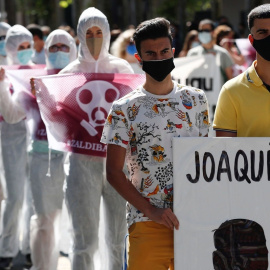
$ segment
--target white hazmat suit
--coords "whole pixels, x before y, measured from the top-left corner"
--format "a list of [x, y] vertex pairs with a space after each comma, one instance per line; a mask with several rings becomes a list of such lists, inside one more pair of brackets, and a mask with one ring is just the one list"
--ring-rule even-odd
[[[48, 148], [48, 141], [43, 141], [33, 140], [31, 144], [32, 148], [29, 159], [30, 183], [33, 199], [35, 215], [31, 218], [31, 228], [30, 237], [31, 253], [33, 265], [31, 270], [56, 270], [57, 266], [57, 261], [59, 254], [59, 221], [63, 199], [63, 185], [65, 177], [64, 168], [64, 154], [61, 152], [52, 150], [49, 161]], [[70, 48], [70, 51], [65, 53], [69, 58], [69, 62], [76, 60], [76, 47], [75, 42], [71, 35], [63, 30], [55, 30], [48, 35], [45, 44], [45, 52], [46, 68], [49, 70], [59, 66], [57, 62], [52, 63], [49, 59], [49, 48], [53, 45], [60, 43], [66, 45]], [[47, 176], [48, 168], [50, 165], [50, 176]], [[57, 54], [58, 52], [53, 53]]]
[[[65, 197], [72, 224], [74, 236], [73, 235], [72, 270], [94, 270], [93, 257], [98, 248], [99, 213], [101, 196], [102, 196], [105, 210], [105, 234], [104, 236], [109, 256], [106, 261], [108, 265], [106, 269], [111, 270], [121, 269], [122, 263], [122, 256], [124, 239], [126, 231], [125, 210], [125, 202], [123, 199], [105, 179], [105, 160], [104, 158], [71, 153], [69, 157], [70, 167], [66, 182], [65, 193]], [[109, 54], [110, 34], [109, 24], [105, 15], [96, 8], [88, 8], [80, 16], [77, 28], [77, 33], [80, 43], [78, 59], [73, 62], [59, 73], [76, 73], [80, 72], [91, 73], [133, 73], [132, 69], [126, 61]], [[94, 59], [87, 46], [86, 37], [87, 30], [93, 26], [97, 26], [102, 30], [103, 40], [100, 53], [97, 60]]]
[[[32, 192], [35, 215], [32, 216], [31, 223], [31, 254], [33, 265], [31, 270], [56, 270], [59, 251], [58, 247], [59, 233], [57, 234], [56, 226], [61, 210], [63, 198], [63, 184], [65, 177], [63, 166], [64, 156], [63, 152], [52, 151], [49, 159], [48, 141], [32, 139], [30, 147], [29, 164], [29, 173], [30, 187]], [[70, 62], [76, 58], [76, 47], [74, 39], [66, 32], [62, 30], [54, 30], [48, 37], [46, 41], [45, 46], [47, 65], [47, 70], [54, 69], [53, 63], [50, 62], [48, 58], [50, 46], [60, 43], [68, 46], [71, 50], [66, 54]], [[26, 117], [26, 113], [21, 105], [0, 85], [2, 97], [0, 100], [1, 103], [8, 104], [8, 107], [3, 106], [1, 111], [6, 119], [11, 122], [15, 123]], [[47, 176], [49, 165], [50, 167], [51, 175]], [[40, 119], [38, 113], [36, 121]], [[35, 119], [35, 114], [31, 116]], [[35, 134], [30, 134], [32, 138]]]
[[[5, 40], [6, 34], [8, 30], [11, 26], [8, 24], [4, 22], [0, 22], [0, 65], [6, 65], [7, 63], [6, 53], [5, 46]], [[3, 179], [3, 174], [2, 176], [3, 170], [2, 163], [2, 159], [1, 146], [0, 148], [0, 170], [1, 170], [0, 174], [2, 179]], [[1, 202], [4, 198], [2, 185], [0, 182], [0, 212], [1, 210]]]
[[0, 39], [1, 37], [0, 44], [0, 65], [7, 65], [6, 51], [5, 48], [5, 38], [4, 38], [6, 35], [8, 30], [11, 26], [7, 23], [3, 22], [0, 22]]
[[[2, 201], [2, 228], [0, 240], [0, 257], [7, 257], [14, 258], [19, 250], [19, 229], [20, 213], [23, 205], [24, 197], [24, 193], [27, 177], [27, 150], [27, 137], [25, 121], [20, 119], [22, 121], [15, 121], [19, 114], [8, 113], [8, 121], [15, 124], [10, 124], [6, 122], [1, 122], [1, 140], [2, 154], [4, 173], [4, 180], [3, 178], [5, 200]], [[32, 34], [24, 27], [20, 25], [15, 25], [7, 30], [6, 41], [6, 49], [8, 64], [10, 65], [21, 64], [17, 56], [17, 51], [20, 44], [24, 42], [29, 42], [32, 48], [33, 44]], [[22, 218], [24, 218], [25, 227], [26, 243], [22, 243], [25, 250], [21, 251], [25, 254], [30, 253], [29, 240], [29, 228], [30, 212]], [[1, 110], [6, 108], [10, 109], [4, 101], [2, 95], [0, 106]], [[4, 87], [5, 82], [1, 82], [1, 87]]]

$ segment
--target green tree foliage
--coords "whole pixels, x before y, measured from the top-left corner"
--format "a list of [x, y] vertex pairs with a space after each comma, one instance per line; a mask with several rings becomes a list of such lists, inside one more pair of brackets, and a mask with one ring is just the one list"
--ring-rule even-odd
[[45, 22], [48, 18], [51, 11], [52, 13], [51, 7], [52, 6], [47, 3], [50, 1], [46, 0], [18, 0], [17, 2], [18, 8], [18, 10], [24, 10], [25, 14], [29, 17], [30, 21], [33, 22], [37, 23], [39, 18], [43, 19]]
[[169, 0], [171, 1], [164, 0], [157, 10], [159, 16], [163, 16], [171, 20], [172, 21], [177, 21], [179, 18], [179, 8], [183, 8], [185, 12], [185, 16], [187, 20], [192, 20], [194, 16], [195, 12], [200, 11], [208, 10], [211, 9], [211, 4], [214, 0]]

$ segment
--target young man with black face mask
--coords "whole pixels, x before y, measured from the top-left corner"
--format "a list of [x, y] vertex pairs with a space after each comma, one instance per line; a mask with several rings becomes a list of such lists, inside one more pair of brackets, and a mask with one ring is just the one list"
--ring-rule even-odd
[[266, 137], [270, 136], [270, 119], [269, 115], [270, 101], [270, 44], [270, 4], [264, 4], [253, 9], [248, 16], [248, 24], [250, 32], [249, 41], [256, 50], [257, 58], [249, 68], [244, 72], [228, 82], [223, 86], [218, 100], [215, 114], [213, 127], [216, 131], [216, 136], [221, 137]]
[[[142, 86], [113, 104], [105, 125], [101, 141], [107, 144], [107, 178], [110, 183], [127, 201], [127, 221], [129, 229], [129, 253], [128, 270], [149, 269], [174, 269], [173, 230], [179, 228], [179, 221], [173, 212], [173, 182], [172, 137], [190, 137], [207, 136], [209, 124], [208, 119], [208, 107], [205, 95], [202, 90], [178, 84], [172, 80], [170, 72], [174, 69], [173, 57], [174, 51], [170, 29], [170, 22], [163, 18], [156, 18], [139, 24], [133, 36], [137, 51], [135, 55], [146, 74], [146, 81]], [[122, 170], [125, 160], [130, 173], [128, 180]]]

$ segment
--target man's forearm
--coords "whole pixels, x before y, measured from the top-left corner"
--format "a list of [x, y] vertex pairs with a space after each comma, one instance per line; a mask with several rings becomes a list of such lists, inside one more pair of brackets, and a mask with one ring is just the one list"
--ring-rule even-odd
[[155, 208], [154, 206], [153, 206], [144, 198], [142, 196], [138, 191], [133, 185], [130, 180], [129, 181], [123, 171], [116, 172], [115, 170], [111, 170], [114, 172], [110, 172], [109, 173], [107, 169], [107, 179], [109, 182], [117, 191], [121, 196], [136, 208], [146, 215], [148, 218], [149, 212]]

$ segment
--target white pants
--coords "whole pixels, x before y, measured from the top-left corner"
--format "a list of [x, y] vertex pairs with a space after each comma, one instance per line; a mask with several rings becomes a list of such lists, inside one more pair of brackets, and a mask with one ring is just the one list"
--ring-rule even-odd
[[[0, 257], [15, 257], [19, 250], [19, 221], [21, 220], [20, 215], [24, 200], [24, 194], [27, 171], [26, 173], [27, 159], [27, 152], [26, 150], [27, 146], [25, 121], [22, 121], [16, 124], [8, 124], [4, 122], [1, 125], [1, 136], [2, 158], [4, 171], [2, 180], [5, 199], [2, 202], [2, 206], [0, 248]], [[24, 222], [29, 224], [29, 217], [22, 217], [28, 219]]]
[[105, 215], [105, 232], [103, 236], [108, 250], [109, 257], [104, 260], [103, 265], [106, 261], [108, 266], [106, 269], [111, 270], [121, 269], [122, 265], [122, 257], [124, 242], [126, 231], [125, 208], [125, 201], [105, 179], [105, 159], [83, 155], [75, 154], [70, 154], [70, 167], [66, 182], [65, 195], [67, 206], [71, 219], [73, 233], [72, 270], [94, 270], [93, 257], [98, 248], [98, 235], [100, 215], [100, 204], [101, 196], [103, 196], [103, 200]]
[[31, 220], [30, 242], [31, 252], [31, 256], [33, 264], [31, 270], [56, 270], [57, 266], [57, 261], [59, 254], [59, 221], [63, 199], [63, 185], [65, 177], [63, 163], [64, 165], [64, 155], [60, 153], [58, 154], [52, 152], [51, 156], [50, 166], [51, 176], [47, 176], [49, 162], [48, 158], [48, 154], [38, 153], [32, 153], [29, 158], [30, 182], [33, 199], [34, 210], [35, 214]]

